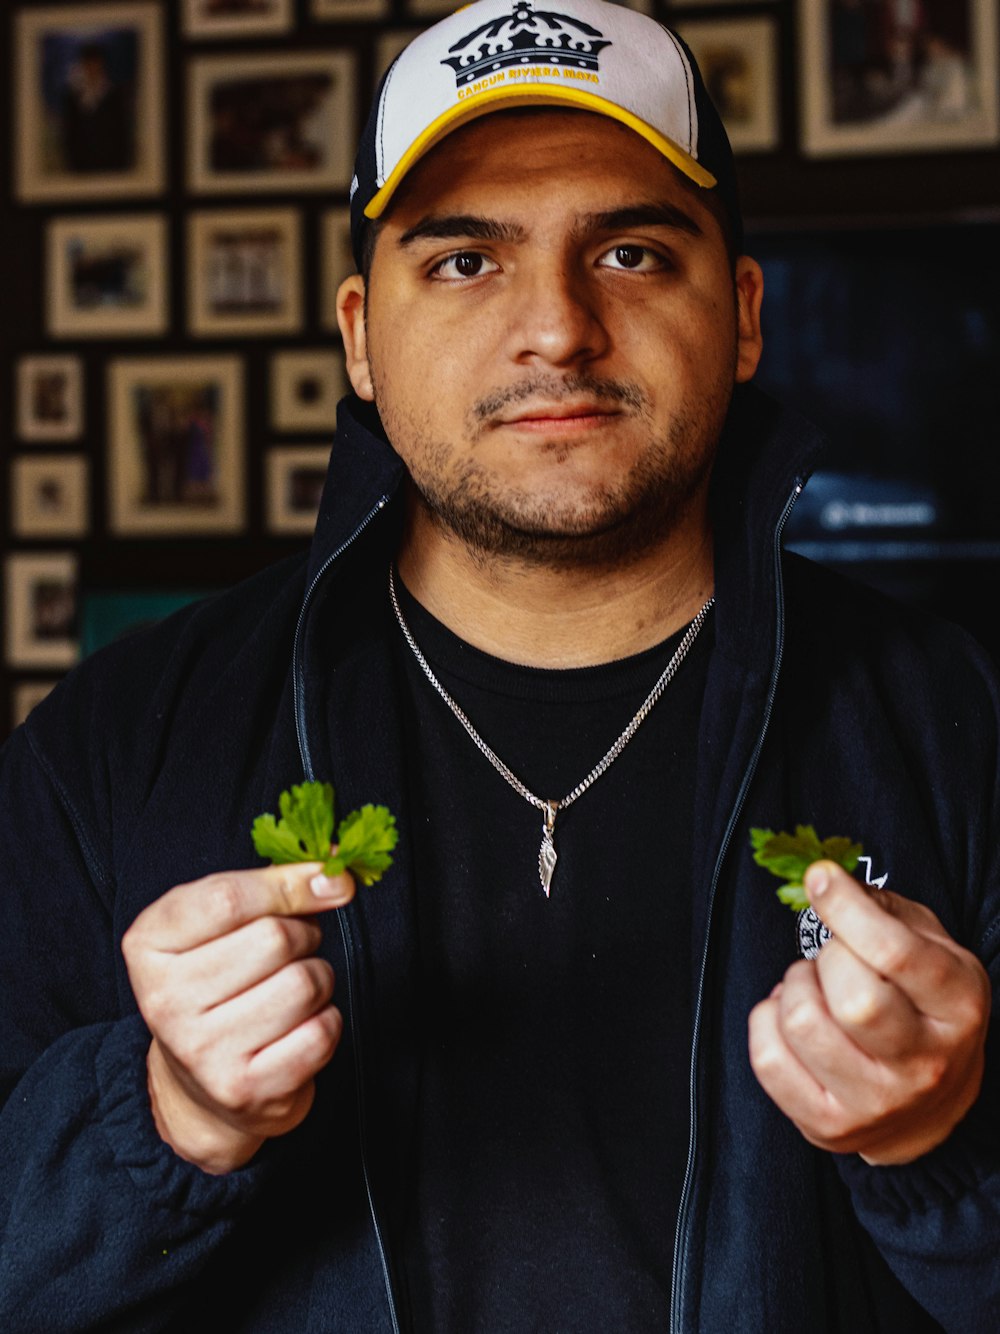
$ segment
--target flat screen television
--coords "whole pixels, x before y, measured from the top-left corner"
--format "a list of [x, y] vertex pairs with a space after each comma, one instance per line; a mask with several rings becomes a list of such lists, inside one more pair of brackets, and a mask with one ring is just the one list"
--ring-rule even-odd
[[912, 227], [869, 226], [863, 229], [748, 232], [747, 250], [761, 261], [765, 276], [764, 323], [765, 348], [757, 383], [814, 421], [827, 435], [829, 451], [794, 512], [787, 533], [790, 546], [831, 564], [852, 566], [859, 576], [966, 624], [1000, 657], [1000, 221]]

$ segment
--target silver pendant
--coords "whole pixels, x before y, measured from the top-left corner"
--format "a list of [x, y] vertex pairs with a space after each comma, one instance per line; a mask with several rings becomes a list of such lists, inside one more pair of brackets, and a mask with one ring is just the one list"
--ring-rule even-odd
[[550, 897], [550, 890], [556, 864], [558, 858], [554, 845], [554, 826], [558, 803], [550, 800], [546, 804], [544, 811], [542, 837], [538, 859], [538, 867], [541, 886], [546, 897]]

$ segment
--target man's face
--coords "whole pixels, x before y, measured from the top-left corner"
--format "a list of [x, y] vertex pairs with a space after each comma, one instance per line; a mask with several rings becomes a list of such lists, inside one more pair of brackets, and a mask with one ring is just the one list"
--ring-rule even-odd
[[707, 476], [735, 381], [751, 377], [759, 355], [760, 271], [751, 259], [738, 261], [735, 283], [719, 225], [669, 164], [634, 132], [595, 114], [544, 110], [531, 114], [487, 116], [450, 135], [411, 172], [382, 223], [370, 271], [366, 304], [361, 278], [348, 279], [339, 296], [350, 378], [359, 396], [375, 401], [390, 440], [410, 471], [418, 514], [481, 552], [550, 564], [620, 563], [644, 552], [683, 522], [703, 525]]

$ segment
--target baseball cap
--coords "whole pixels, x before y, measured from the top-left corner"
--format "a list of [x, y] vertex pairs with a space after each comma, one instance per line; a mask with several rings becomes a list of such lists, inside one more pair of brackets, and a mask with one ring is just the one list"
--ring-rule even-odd
[[366, 223], [383, 215], [405, 175], [445, 136], [477, 117], [512, 107], [545, 106], [582, 109], [608, 116], [640, 134], [696, 186], [717, 192], [731, 219], [738, 249], [742, 242], [742, 227], [732, 150], [720, 118], [709, 97], [692, 53], [680, 37], [655, 19], [602, 0], [555, 0], [558, 9], [535, 7], [534, 0], [477, 0], [425, 30], [397, 57], [382, 79], [359, 148], [351, 190], [352, 245], [359, 267]]

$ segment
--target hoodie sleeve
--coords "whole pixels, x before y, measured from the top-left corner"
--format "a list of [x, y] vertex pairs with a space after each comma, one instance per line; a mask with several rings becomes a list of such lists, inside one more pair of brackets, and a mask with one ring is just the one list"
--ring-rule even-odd
[[151, 1331], [164, 1328], [191, 1283], [230, 1231], [267, 1173], [267, 1154], [224, 1178], [209, 1176], [176, 1156], [155, 1131], [147, 1096], [145, 1060], [150, 1035], [135, 1008], [119, 958], [113, 923], [113, 887], [98, 844], [69, 798], [58, 768], [32, 747], [29, 728], [21, 727], [0, 753], [0, 952], [0, 1299], [0, 1327], [8, 1334], [62, 1334], [63, 1330]]
[[[1000, 688], [990, 665], [981, 654], [982, 675], [962, 692], [980, 704], [976, 711], [978, 749], [962, 749], [960, 763], [979, 769], [970, 787], [965, 816], [966, 880], [963, 886], [962, 942], [977, 953], [990, 975], [993, 996], [983, 1084], [977, 1101], [946, 1142], [911, 1164], [895, 1167], [870, 1166], [855, 1154], [836, 1158], [840, 1175], [850, 1189], [856, 1214], [901, 1282], [949, 1334], [991, 1334], [1000, 1329], [1000, 1076], [1000, 724]], [[978, 803], [970, 793], [979, 790]]]

